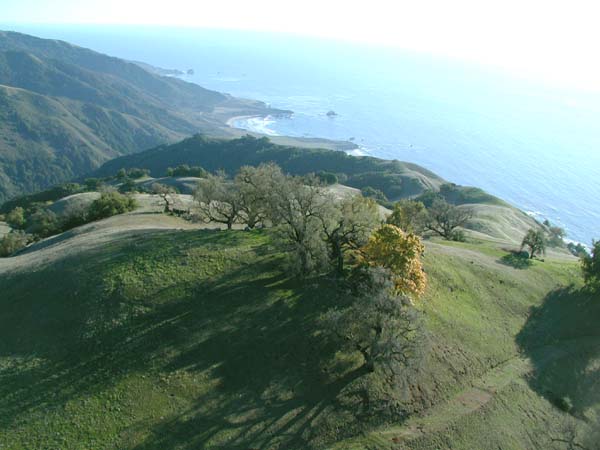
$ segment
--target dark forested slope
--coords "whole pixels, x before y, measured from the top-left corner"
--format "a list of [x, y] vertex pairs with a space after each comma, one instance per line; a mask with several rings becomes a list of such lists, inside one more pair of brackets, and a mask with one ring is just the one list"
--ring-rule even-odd
[[248, 135], [237, 139], [221, 139], [197, 135], [172, 145], [163, 145], [143, 152], [114, 159], [103, 165], [94, 175], [101, 176], [112, 175], [122, 168], [132, 168], [136, 167], [149, 169], [154, 176], [162, 176], [168, 168], [184, 164], [201, 166], [210, 171], [223, 170], [231, 174], [236, 172], [243, 165], [256, 165], [266, 162], [273, 162], [289, 173], [299, 175], [315, 172], [329, 172], [337, 175], [340, 182], [356, 188], [371, 187], [382, 191], [391, 199], [419, 194], [428, 189], [437, 190], [445, 181], [433, 173], [415, 164], [369, 157], [360, 157], [352, 156], [340, 151], [324, 149], [312, 149], [278, 145], [265, 138], [258, 139]]

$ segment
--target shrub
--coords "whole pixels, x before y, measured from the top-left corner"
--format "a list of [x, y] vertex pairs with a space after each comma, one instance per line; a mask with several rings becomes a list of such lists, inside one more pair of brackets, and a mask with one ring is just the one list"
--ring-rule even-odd
[[68, 206], [63, 215], [61, 227], [62, 231], [65, 231], [71, 229], [89, 222], [90, 221], [89, 214], [89, 207], [85, 207], [84, 205], [79, 205], [75, 204]]
[[330, 172], [322, 171], [316, 174], [317, 178], [325, 185], [330, 185], [337, 184], [338, 182], [338, 178], [336, 174]]
[[39, 209], [30, 215], [27, 221], [28, 225], [26, 230], [30, 233], [43, 238], [56, 234], [61, 231], [61, 225], [57, 216], [55, 213], [47, 209]]
[[361, 189], [361, 191], [362, 195], [366, 197], [375, 199], [377, 201], [381, 201], [386, 202], [389, 200], [388, 199], [384, 193], [380, 190], [374, 188], [370, 186], [367, 186]]
[[149, 176], [150, 172], [148, 169], [134, 168], [129, 168], [131, 169], [127, 169], [126, 173], [129, 178], [132, 179], [137, 179]]
[[98, 220], [131, 211], [136, 208], [136, 202], [132, 197], [121, 194], [117, 192], [104, 192], [99, 199], [95, 200], [90, 206], [89, 211], [89, 218], [91, 221]]
[[465, 242], [466, 240], [466, 235], [464, 231], [459, 229], [452, 231], [450, 238], [452, 241], [459, 242]]
[[0, 257], [7, 257], [13, 254], [19, 250], [27, 246], [28, 243], [31, 242], [31, 236], [20, 230], [13, 230], [2, 238], [0, 241]]
[[104, 183], [102, 179], [96, 178], [86, 178], [84, 182], [85, 189], [88, 191], [98, 191], [102, 187]]
[[48, 202], [52, 202], [73, 194], [79, 193], [83, 191], [84, 187], [76, 183], [66, 183], [68, 184], [59, 185], [44, 191], [10, 200], [4, 203], [0, 207], [0, 211], [7, 213], [17, 207], [21, 207], [27, 211], [38, 204], [42, 204]]
[[588, 252], [585, 246], [584, 247], [581, 243], [577, 243], [569, 242], [567, 245], [567, 249], [575, 256], [581, 258], [582, 258], [588, 255]]
[[194, 177], [203, 178], [207, 176], [207, 173], [205, 169], [199, 166], [190, 166], [186, 164], [182, 164], [175, 168], [167, 167], [166, 175], [170, 177]]
[[21, 207], [17, 207], [11, 211], [6, 215], [5, 219], [8, 224], [11, 228], [18, 229], [24, 229], [26, 222], [24, 209]]
[[512, 267], [516, 269], [525, 269], [531, 266], [532, 264], [527, 251], [513, 251], [503, 256], [500, 260], [504, 264]]
[[435, 202], [439, 200], [444, 200], [445, 201], [444, 197], [437, 193], [432, 190], [427, 190], [417, 197], [416, 200], [422, 203], [423, 203], [426, 208], [431, 208], [434, 203]]
[[548, 238], [547, 242], [550, 247], [565, 247], [565, 243], [564, 240], [566, 236], [566, 233], [564, 229], [560, 227], [552, 225], [547, 219], [543, 223], [546, 229], [548, 234]]
[[118, 187], [119, 192], [123, 193], [127, 193], [136, 191], [137, 184], [132, 180], [134, 179], [128, 177], [123, 180], [122, 184]]

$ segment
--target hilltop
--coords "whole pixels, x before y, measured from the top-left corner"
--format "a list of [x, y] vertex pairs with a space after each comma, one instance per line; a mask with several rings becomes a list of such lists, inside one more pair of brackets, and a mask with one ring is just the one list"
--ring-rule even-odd
[[[551, 255], [522, 269], [505, 264], [504, 257], [514, 245], [478, 231], [463, 244], [432, 239], [426, 243], [425, 266], [430, 285], [420, 304], [431, 341], [429, 356], [407, 393], [408, 421], [371, 425], [355, 416], [357, 403], [343, 365], [335, 365], [332, 352], [319, 333], [320, 315], [335, 302], [334, 287], [328, 276], [299, 281], [288, 274], [271, 231], [214, 231], [215, 224], [195, 224], [159, 213], [150, 196], [140, 196], [138, 211], [91, 223], [33, 245], [16, 257], [0, 259], [0, 330], [0, 446], [8, 448], [93, 448], [162, 449], [166, 448], [291, 449], [322, 448], [477, 449], [569, 448], [560, 440], [573, 434], [575, 441], [593, 450], [591, 431], [600, 403], [592, 388], [597, 381], [599, 304], [582, 290], [577, 261]], [[564, 401], [572, 405], [571, 413], [564, 412]]]
[[[359, 190], [374, 189], [383, 193], [386, 198], [385, 204], [389, 206], [392, 202], [402, 198], [414, 198], [430, 190], [438, 192], [443, 187], [441, 194], [450, 202], [459, 205], [467, 205], [475, 210], [475, 217], [468, 223], [472, 232], [486, 239], [492, 238], [499, 242], [519, 243], [527, 229], [540, 227], [535, 220], [518, 209], [478, 188], [453, 185], [430, 171], [416, 164], [394, 160], [387, 160], [366, 156], [358, 157], [334, 150], [321, 148], [302, 148], [291, 145], [281, 145], [265, 137], [258, 139], [249, 135], [234, 139], [214, 138], [197, 134], [176, 144], [164, 145], [142, 152], [117, 158], [106, 163], [89, 176], [102, 177], [115, 174], [119, 169], [147, 168], [153, 177], [163, 177], [169, 168], [174, 168], [181, 165], [200, 166], [209, 171], [223, 170], [232, 175], [242, 166], [271, 162], [278, 164], [285, 172], [295, 175], [304, 175], [315, 172], [333, 175], [337, 182]], [[1, 207], [0, 212], [7, 212], [8, 204]], [[11, 207], [17, 203], [11, 202]]]
[[279, 165], [285, 172], [296, 175], [302, 175], [313, 172], [326, 172], [334, 174], [346, 184], [360, 189], [369, 186], [382, 191], [391, 199], [420, 194], [428, 189], [437, 190], [444, 180], [426, 169], [415, 164], [397, 161], [390, 161], [372, 157], [357, 157], [338, 151], [322, 148], [302, 148], [291, 145], [281, 145], [266, 137], [258, 138], [248, 135], [235, 139], [220, 139], [199, 134], [172, 145], [164, 145], [135, 154], [117, 158], [107, 162], [90, 176], [106, 176], [116, 173], [119, 169], [142, 168], [149, 169], [153, 176], [163, 176], [169, 168], [185, 164], [193, 166], [200, 166], [209, 171], [223, 170], [231, 174], [235, 173], [242, 165], [257, 165], [263, 162], [273, 162]]

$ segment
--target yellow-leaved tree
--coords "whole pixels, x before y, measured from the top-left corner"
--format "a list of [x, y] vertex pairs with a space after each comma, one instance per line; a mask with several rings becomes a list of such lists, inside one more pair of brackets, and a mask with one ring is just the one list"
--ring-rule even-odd
[[363, 247], [361, 252], [366, 263], [372, 266], [380, 266], [389, 269], [393, 274], [396, 293], [419, 297], [424, 293], [426, 285], [426, 276], [423, 270], [421, 259], [424, 250], [424, 246], [419, 237], [412, 233], [406, 233], [395, 225], [387, 224], [373, 232], [367, 245]]

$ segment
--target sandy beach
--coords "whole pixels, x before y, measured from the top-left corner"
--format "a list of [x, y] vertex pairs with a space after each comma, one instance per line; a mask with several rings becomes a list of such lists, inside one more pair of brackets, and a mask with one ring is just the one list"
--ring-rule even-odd
[[227, 127], [228, 126], [232, 128], [236, 128], [234, 125], [235, 121], [239, 120], [243, 120], [255, 118], [263, 118], [266, 116], [258, 115], [241, 115], [237, 116], [234, 116], [226, 120]]

